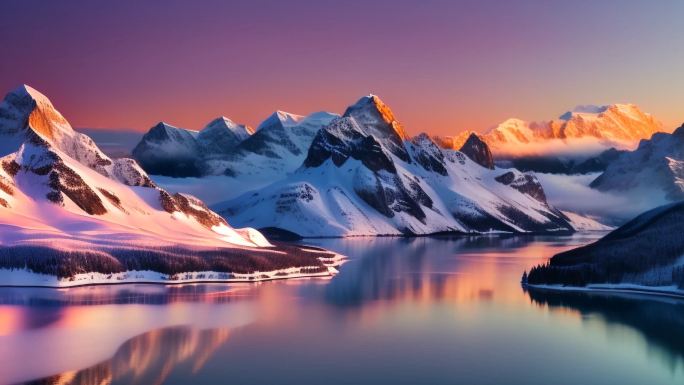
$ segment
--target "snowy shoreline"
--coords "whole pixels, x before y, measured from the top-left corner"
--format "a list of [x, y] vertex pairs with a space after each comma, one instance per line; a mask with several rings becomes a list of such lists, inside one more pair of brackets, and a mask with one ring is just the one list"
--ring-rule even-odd
[[324, 264], [327, 270], [322, 272], [306, 272], [307, 269], [319, 268], [319, 266], [306, 266], [263, 272], [257, 272], [246, 274], [208, 271], [200, 272], [189, 272], [172, 275], [165, 274], [153, 271], [130, 271], [110, 274], [96, 273], [82, 273], [70, 278], [61, 278], [51, 275], [37, 273], [24, 269], [0, 269], [0, 287], [21, 287], [64, 288], [101, 285], [150, 284], [168, 285], [198, 283], [249, 283], [301, 278], [321, 278], [332, 277], [338, 273], [337, 267], [343, 263], [345, 258], [337, 253], [331, 260], [332, 264], [328, 263]]
[[677, 288], [677, 286], [646, 286], [634, 284], [592, 284], [584, 287], [576, 286], [548, 285], [539, 285], [527, 284], [523, 287], [533, 289], [574, 292], [594, 292], [610, 294], [639, 294], [655, 296], [662, 296], [678, 298], [684, 298], [684, 290]]

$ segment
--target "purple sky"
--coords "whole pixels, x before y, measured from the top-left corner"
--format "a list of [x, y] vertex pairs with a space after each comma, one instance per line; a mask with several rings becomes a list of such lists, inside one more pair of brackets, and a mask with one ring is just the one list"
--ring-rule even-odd
[[577, 104], [631, 102], [656, 115], [670, 128], [684, 121], [684, 27], [684, 1], [609, 0], [595, 1], [327, 1], [57, 1], [3, 0], [0, 4], [0, 92], [5, 92], [24, 82], [47, 94], [74, 126], [145, 130], [159, 120], [196, 130], [216, 116], [225, 115], [253, 126], [276, 109], [303, 114], [319, 110], [342, 112], [346, 106], [370, 91], [382, 96], [411, 133], [453, 134], [465, 129], [482, 130], [512, 116], [532, 120], [553, 118]]

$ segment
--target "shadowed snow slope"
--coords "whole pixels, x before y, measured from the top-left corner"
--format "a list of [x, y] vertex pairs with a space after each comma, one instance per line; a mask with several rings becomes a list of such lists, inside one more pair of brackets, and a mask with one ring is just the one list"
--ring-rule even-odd
[[547, 203], [541, 186], [533, 174], [525, 174], [513, 169], [496, 169], [487, 161], [489, 150], [484, 142], [478, 142], [470, 155], [485, 163], [485, 168], [459, 151], [441, 149], [425, 134], [409, 140], [391, 110], [377, 96], [369, 95], [348, 108], [343, 116], [335, 119], [317, 133], [300, 168], [284, 179], [216, 206], [217, 211], [230, 218], [232, 223], [260, 228], [280, 229], [307, 237], [400, 234], [426, 234], [451, 231], [466, 232], [529, 232], [574, 231], [571, 219]]
[[659, 207], [638, 216], [594, 243], [555, 255], [548, 264], [534, 267], [527, 278], [528, 284], [539, 285], [560, 285], [583, 286], [602, 284], [604, 289], [636, 288], [625, 285], [640, 285], [641, 289], [649, 287], [668, 292], [677, 289], [684, 290], [684, 239], [684, 203], [680, 202]]
[[[7, 95], [0, 106], [0, 229], [0, 252], [9, 254], [3, 262], [22, 263], [21, 257], [41, 259], [42, 265], [61, 266], [59, 258], [48, 261], [36, 255], [47, 255], [46, 249], [67, 253], [74, 251], [97, 254], [100, 261], [118, 259], [107, 253], [113, 250], [129, 250], [134, 257], [136, 252], [149, 255], [153, 249], [176, 247], [191, 249], [233, 250], [239, 254], [249, 254], [249, 250], [289, 254], [270, 244], [258, 231], [251, 229], [234, 229], [221, 217], [207, 208], [203, 202], [193, 196], [169, 193], [155, 185], [133, 159], [109, 159], [89, 137], [74, 130], [44, 95], [27, 86], [21, 86]], [[181, 132], [162, 124], [157, 128], [171, 136]], [[69, 266], [69, 271], [84, 273], [93, 271], [84, 266]], [[323, 266], [307, 260], [306, 266]], [[123, 267], [113, 262], [121, 272]]]
[[684, 199], [684, 125], [671, 134], [663, 133], [657, 133], [648, 140], [642, 140], [637, 149], [622, 154], [608, 166], [604, 173], [595, 179], [590, 186], [601, 191], [625, 194], [641, 201], [652, 202], [651, 207], [657, 206], [660, 202], [673, 201]]
[[225, 117], [215, 119], [199, 132], [174, 127], [164, 123], [160, 123], [149, 130], [133, 151], [133, 155], [150, 174], [177, 177], [197, 177], [222, 175], [233, 176], [262, 177], [270, 180], [274, 177], [293, 170], [300, 165], [314, 136], [319, 129], [330, 122], [336, 115], [324, 112], [317, 112], [305, 117], [277, 110], [254, 130], [250, 127], [237, 124]]

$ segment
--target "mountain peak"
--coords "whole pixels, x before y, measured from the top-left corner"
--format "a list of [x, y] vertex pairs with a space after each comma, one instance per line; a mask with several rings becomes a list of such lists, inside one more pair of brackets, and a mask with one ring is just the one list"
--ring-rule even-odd
[[215, 119], [202, 129], [197, 136], [198, 143], [203, 147], [202, 151], [206, 153], [219, 154], [228, 154], [240, 143], [250, 137], [254, 132], [252, 128], [244, 125], [238, 124], [224, 116]]
[[23, 84], [8, 93], [6, 98], [9, 97], [25, 98], [29, 98], [35, 101], [52, 106], [52, 104], [48, 98], [43, 94], [27, 84]]
[[353, 118], [364, 130], [366, 134], [374, 136], [379, 141], [386, 145], [390, 151], [404, 161], [410, 162], [410, 158], [404, 146], [404, 141], [409, 139], [402, 126], [396, 119], [390, 108], [377, 96], [371, 94], [361, 98], [354, 104], [347, 108], [343, 116]]
[[300, 121], [304, 119], [304, 116], [294, 114], [280, 110], [274, 112], [261, 123], [259, 125], [256, 130], [257, 131], [265, 127], [273, 125], [278, 124], [285, 128], [291, 127], [297, 125]]
[[380, 120], [391, 127], [401, 140], [405, 140], [409, 139], [400, 123], [398, 122], [389, 106], [384, 103], [379, 96], [372, 94], [361, 97], [354, 105], [347, 108], [344, 115], [347, 116], [352, 116], [356, 119], [369, 120]]
[[484, 167], [490, 169], [494, 169], [494, 164], [493, 157], [488, 145], [480, 138], [480, 136], [473, 132], [469, 136], [459, 151], [475, 162]]
[[73, 136], [75, 132], [66, 120], [54, 107], [49, 99], [44, 95], [30, 86], [24, 84], [7, 93], [0, 106], [0, 133], [13, 136], [22, 133], [31, 135], [36, 134], [47, 140], [57, 143], [61, 142], [63, 138]]

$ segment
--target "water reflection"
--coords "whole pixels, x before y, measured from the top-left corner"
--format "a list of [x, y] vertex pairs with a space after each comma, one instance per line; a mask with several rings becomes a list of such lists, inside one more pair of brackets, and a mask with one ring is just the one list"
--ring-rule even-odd
[[84, 385], [122, 383], [148, 385], [159, 385], [165, 382], [177, 366], [182, 364], [189, 365], [192, 373], [198, 372], [219, 347], [228, 341], [231, 332], [227, 329], [199, 330], [186, 327], [176, 327], [156, 330], [135, 337], [127, 341], [119, 348], [111, 359], [83, 370], [68, 372], [29, 382], [30, 384], [61, 385]]
[[522, 271], [558, 252], [591, 241], [600, 235], [567, 237], [464, 237], [433, 239], [369, 238], [312, 241], [351, 257], [333, 280], [305, 279], [254, 284], [161, 286], [147, 285], [97, 287], [60, 290], [0, 288], [0, 384], [36, 379], [39, 384], [176, 384], [253, 383], [304, 384], [325, 382], [329, 385], [370, 383], [569, 384], [665, 384], [681, 382], [684, 377], [684, 305], [681, 301], [545, 292], [524, 293], [518, 282]]
[[585, 322], [595, 322], [597, 317], [609, 325], [620, 325], [629, 327], [640, 333], [653, 352], [657, 352], [659, 358], [665, 361], [672, 370], [684, 365], [684, 299], [632, 294], [619, 294], [572, 292], [559, 292], [547, 290], [533, 289], [526, 292], [535, 305], [549, 308], [553, 311], [572, 311], [580, 315]]
[[[324, 245], [356, 257], [344, 266], [344, 273], [334, 278], [325, 289], [325, 300], [331, 304], [343, 307], [360, 307], [371, 301], [407, 301], [429, 303], [433, 301], [445, 301], [456, 302], [493, 300], [496, 295], [503, 301], [520, 301], [518, 284], [521, 266], [531, 266], [562, 250], [572, 247], [575, 243], [571, 241], [558, 242], [549, 237], [529, 236], [497, 236], [493, 237], [412, 238], [397, 239], [387, 238], [340, 240], [327, 240]], [[551, 239], [548, 243], [540, 244], [542, 239]]]

